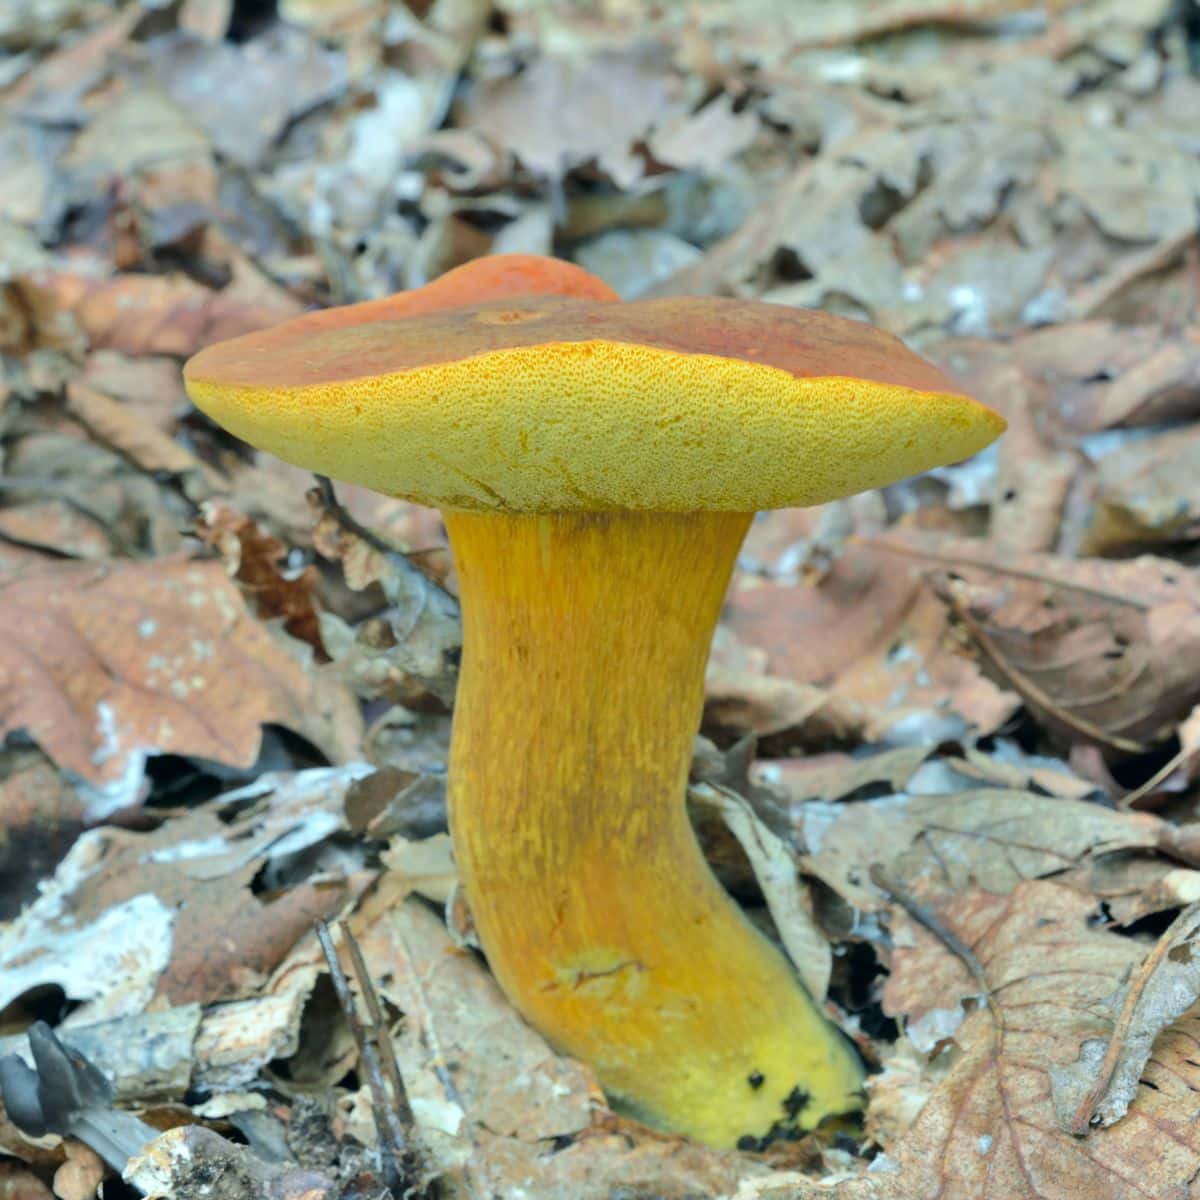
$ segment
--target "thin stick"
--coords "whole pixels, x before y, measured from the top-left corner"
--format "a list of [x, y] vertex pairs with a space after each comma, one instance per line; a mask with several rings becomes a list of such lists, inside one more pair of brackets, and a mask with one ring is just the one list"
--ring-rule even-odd
[[335, 991], [358, 1051], [372, 1099], [372, 1114], [378, 1133], [381, 1174], [385, 1184], [394, 1197], [402, 1197], [410, 1193], [409, 1173], [406, 1169], [414, 1160], [413, 1150], [395, 1109], [389, 1101], [378, 1050], [358, 1019], [354, 997], [342, 967], [327, 924], [320, 920], [316, 922], [316, 931], [328, 966]]

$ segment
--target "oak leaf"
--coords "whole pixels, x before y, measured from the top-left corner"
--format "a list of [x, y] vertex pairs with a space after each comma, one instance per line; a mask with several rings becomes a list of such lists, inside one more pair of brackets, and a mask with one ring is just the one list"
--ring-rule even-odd
[[0, 734], [25, 730], [59, 766], [112, 797], [116, 807], [135, 798], [147, 755], [170, 753], [197, 756], [240, 767], [250, 767], [258, 754], [262, 723], [280, 723], [304, 735], [335, 762], [353, 756], [361, 727], [357, 708], [345, 690], [312, 672], [297, 654], [249, 615], [238, 591], [217, 562], [83, 564], [51, 563], [16, 570], [0, 586]]

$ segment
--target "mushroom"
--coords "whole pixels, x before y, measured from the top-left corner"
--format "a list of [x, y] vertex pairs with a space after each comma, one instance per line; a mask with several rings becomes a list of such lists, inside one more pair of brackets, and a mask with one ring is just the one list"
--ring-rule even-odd
[[[685, 813], [685, 785], [702, 706], [708, 648], [739, 547], [756, 509], [822, 503], [967, 457], [993, 441], [1005, 423], [888, 334], [827, 314], [732, 298], [660, 299], [626, 303], [559, 293], [516, 296], [390, 320], [419, 307], [421, 291], [409, 299], [302, 318], [202, 350], [184, 369], [195, 404], [236, 435], [303, 467], [442, 509], [457, 565], [464, 627], [463, 660], [454, 713], [449, 790], [454, 850], [481, 943], [494, 974], [519, 1011], [559, 1049], [592, 1065], [607, 1093], [644, 1121], [720, 1146], [758, 1146], [860, 1106], [862, 1073], [856, 1054], [808, 995], [781, 953], [724, 893], [704, 862]], [[464, 292], [488, 261], [456, 271]]]

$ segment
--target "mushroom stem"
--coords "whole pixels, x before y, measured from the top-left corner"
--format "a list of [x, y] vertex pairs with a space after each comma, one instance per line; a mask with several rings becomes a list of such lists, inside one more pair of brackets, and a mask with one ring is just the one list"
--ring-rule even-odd
[[594, 513], [503, 515], [449, 512], [445, 515], [458, 569], [464, 626], [464, 654], [455, 711], [450, 770], [451, 819], [456, 855], [482, 946], [500, 983], [527, 1020], [561, 1050], [592, 1065], [606, 1090], [644, 1120], [723, 1147], [778, 1136], [858, 1106], [862, 1072], [851, 1048], [822, 1016], [781, 954], [753, 927], [707, 869], [686, 815], [685, 792], [693, 741], [700, 721], [707, 654], [729, 577], [751, 515], [738, 513]]

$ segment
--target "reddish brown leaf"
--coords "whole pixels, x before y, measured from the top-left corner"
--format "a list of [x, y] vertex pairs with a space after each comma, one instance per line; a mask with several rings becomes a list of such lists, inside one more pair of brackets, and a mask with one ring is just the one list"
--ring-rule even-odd
[[1070, 560], [1049, 555], [1006, 555], [993, 552], [988, 544], [893, 533], [873, 543], [901, 558], [923, 563], [933, 574], [935, 587], [974, 645], [990, 678], [1018, 693], [1046, 726], [1062, 738], [1133, 754], [1166, 737], [1200, 699], [1200, 677], [1193, 666], [1200, 651], [1200, 574], [1168, 561], [1148, 556], [1126, 562]]
[[313, 594], [318, 572], [310, 565], [296, 573], [285, 570], [288, 549], [282, 541], [263, 532], [255, 522], [222, 502], [212, 501], [203, 505], [198, 530], [201, 539], [220, 554], [231, 574], [246, 588], [259, 616], [265, 619], [280, 618], [289, 634], [311, 645], [319, 654], [324, 655]]
[[[233, 288], [217, 293], [183, 276], [118, 275], [106, 280], [62, 273], [44, 272], [23, 278], [17, 285], [27, 312], [38, 314], [71, 314], [94, 347], [113, 349], [133, 356], [165, 354], [186, 357], [211, 343], [268, 326], [302, 312], [302, 305], [284, 298], [283, 292], [270, 304], [242, 300]], [[39, 338], [46, 325], [39, 323]]]
[[244, 767], [254, 763], [263, 722], [278, 722], [301, 732], [337, 761], [354, 752], [359, 728], [357, 710], [344, 691], [312, 676], [300, 661], [247, 614], [240, 596], [217, 562], [99, 565], [53, 564], [16, 571], [0, 587], [0, 731], [26, 730], [56, 762], [97, 787], [135, 790], [147, 754], [190, 754]]

